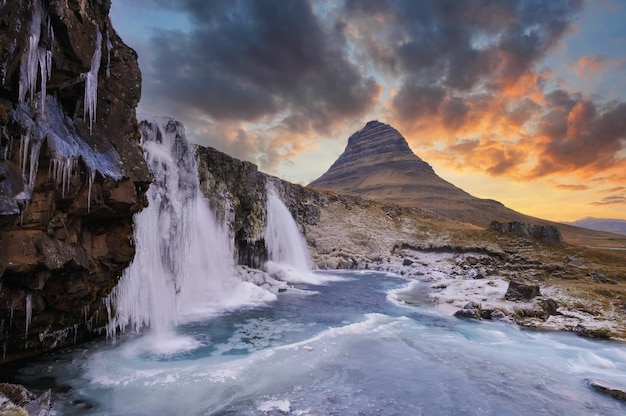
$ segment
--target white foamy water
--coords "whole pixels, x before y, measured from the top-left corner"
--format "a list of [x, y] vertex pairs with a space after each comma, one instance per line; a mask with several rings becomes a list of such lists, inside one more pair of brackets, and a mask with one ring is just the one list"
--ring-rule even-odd
[[267, 187], [267, 222], [264, 232], [264, 239], [268, 252], [269, 260], [263, 267], [269, 274], [280, 280], [291, 283], [322, 284], [333, 281], [342, 280], [336, 276], [313, 273], [309, 265], [308, 254], [306, 243], [291, 213], [280, 197], [273, 185], [269, 183]]
[[[136, 257], [108, 299], [110, 314], [108, 329], [109, 337], [114, 337], [117, 332], [138, 332], [147, 326], [165, 342], [171, 342], [174, 327], [179, 323], [214, 315], [226, 309], [262, 303], [276, 299], [274, 294], [235, 277], [233, 249], [223, 225], [218, 223], [199, 190], [198, 175], [192, 148], [186, 140], [183, 125], [169, 118], [146, 116], [140, 124], [145, 156], [155, 178], [147, 194], [149, 205], [135, 216]], [[188, 344], [181, 339], [180, 346], [184, 349]]]

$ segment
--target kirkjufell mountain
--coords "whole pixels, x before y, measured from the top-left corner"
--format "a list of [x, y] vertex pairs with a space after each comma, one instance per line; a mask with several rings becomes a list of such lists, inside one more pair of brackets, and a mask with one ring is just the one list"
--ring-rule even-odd
[[505, 222], [514, 221], [533, 222], [537, 223], [542, 221], [524, 215], [507, 208], [498, 201], [475, 197], [438, 176], [430, 165], [414, 154], [404, 137], [392, 126], [376, 121], [370, 121], [359, 131], [351, 135], [344, 151], [326, 173], [309, 184], [310, 187], [359, 196], [407, 206], [413, 206], [430, 211], [451, 219], [486, 227], [494, 220]]

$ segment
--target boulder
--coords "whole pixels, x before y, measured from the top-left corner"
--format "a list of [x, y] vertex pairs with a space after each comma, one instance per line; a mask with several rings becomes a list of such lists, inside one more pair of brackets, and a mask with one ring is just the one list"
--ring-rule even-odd
[[470, 301], [464, 305], [462, 309], [457, 310], [454, 315], [455, 317], [464, 318], [478, 319], [478, 320], [482, 319], [482, 313], [481, 306], [478, 302]]
[[527, 284], [514, 281], [510, 281], [507, 290], [505, 294], [505, 299], [511, 301], [528, 301], [540, 295], [540, 289], [538, 285]]
[[0, 415], [5, 416], [49, 416], [51, 408], [51, 391], [49, 390], [38, 396], [29, 391], [20, 385], [5, 383], [0, 383]]

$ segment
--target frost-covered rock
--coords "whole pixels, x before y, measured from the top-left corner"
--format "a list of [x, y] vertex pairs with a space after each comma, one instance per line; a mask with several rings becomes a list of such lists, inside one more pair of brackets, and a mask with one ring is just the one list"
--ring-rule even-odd
[[46, 416], [50, 414], [51, 406], [51, 391], [49, 390], [38, 396], [29, 391], [20, 385], [4, 383], [0, 383], [0, 415], [5, 416]]
[[144, 206], [146, 189], [152, 178], [139, 148], [135, 109], [140, 97], [141, 78], [135, 52], [125, 45], [114, 31], [108, 16], [110, 1], [72, 2], [31, 0], [2, 2], [0, 16], [0, 288], [0, 343], [3, 347], [3, 361], [19, 355], [38, 352], [90, 337], [106, 320], [106, 311], [101, 301], [115, 284], [121, 273], [134, 257], [132, 215]]

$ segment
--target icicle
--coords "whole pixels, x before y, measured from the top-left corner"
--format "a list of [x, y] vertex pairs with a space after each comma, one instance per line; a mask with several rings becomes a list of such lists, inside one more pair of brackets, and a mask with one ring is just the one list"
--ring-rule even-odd
[[110, 63], [111, 53], [113, 46], [113, 45], [110, 39], [110, 33], [108, 29], [107, 32], [107, 39], [106, 43], [107, 49], [107, 57], [106, 74], [106, 78], [110, 77]]
[[21, 160], [22, 174], [25, 175], [26, 171], [26, 166], [28, 154], [29, 146], [31, 135], [31, 130], [30, 126], [28, 126], [25, 134], [21, 136], [20, 143], [20, 150]]
[[42, 146], [43, 140], [36, 140], [31, 143], [30, 150], [30, 155], [29, 162], [30, 166], [29, 175], [29, 179], [28, 184], [31, 191], [34, 189], [38, 168], [40, 151]]
[[9, 328], [13, 329], [13, 321], [14, 311], [17, 306], [17, 303], [15, 299], [11, 301], [10, 308], [10, 313]]
[[[41, 87], [40, 110], [43, 115], [45, 105], [45, 101], [47, 93], [46, 84], [51, 75], [52, 59], [52, 54], [50, 50], [39, 46], [41, 38], [41, 27], [44, 16], [42, 5], [40, 0], [33, 1], [33, 11], [29, 35], [29, 41], [21, 61], [18, 99], [20, 104], [24, 104], [28, 93], [31, 105], [33, 100], [36, 89], [38, 76], [37, 71], [40, 68]], [[50, 46], [54, 39], [54, 35], [49, 17], [47, 17], [46, 27]]]
[[96, 48], [92, 58], [90, 71], [85, 74], [85, 84], [84, 107], [84, 119], [87, 120], [87, 115], [89, 112], [89, 128], [91, 133], [96, 116], [97, 99], [98, 77], [98, 73], [100, 68], [102, 35], [100, 31], [97, 28], [96, 39]]
[[90, 212], [91, 193], [93, 184], [95, 179], [96, 171], [96, 170], [88, 166], [88, 212]]
[[25, 339], [27, 339], [28, 335], [29, 325], [30, 327], [32, 316], [32, 294], [27, 294], [25, 302], [26, 302], [25, 309], [26, 314], [25, 331]]
[[70, 181], [74, 170], [76, 166], [76, 159], [72, 157], [60, 159], [55, 158], [51, 159], [52, 169], [52, 177], [55, 182], [56, 186], [61, 188], [62, 197], [65, 197], [65, 193], [69, 190]]

